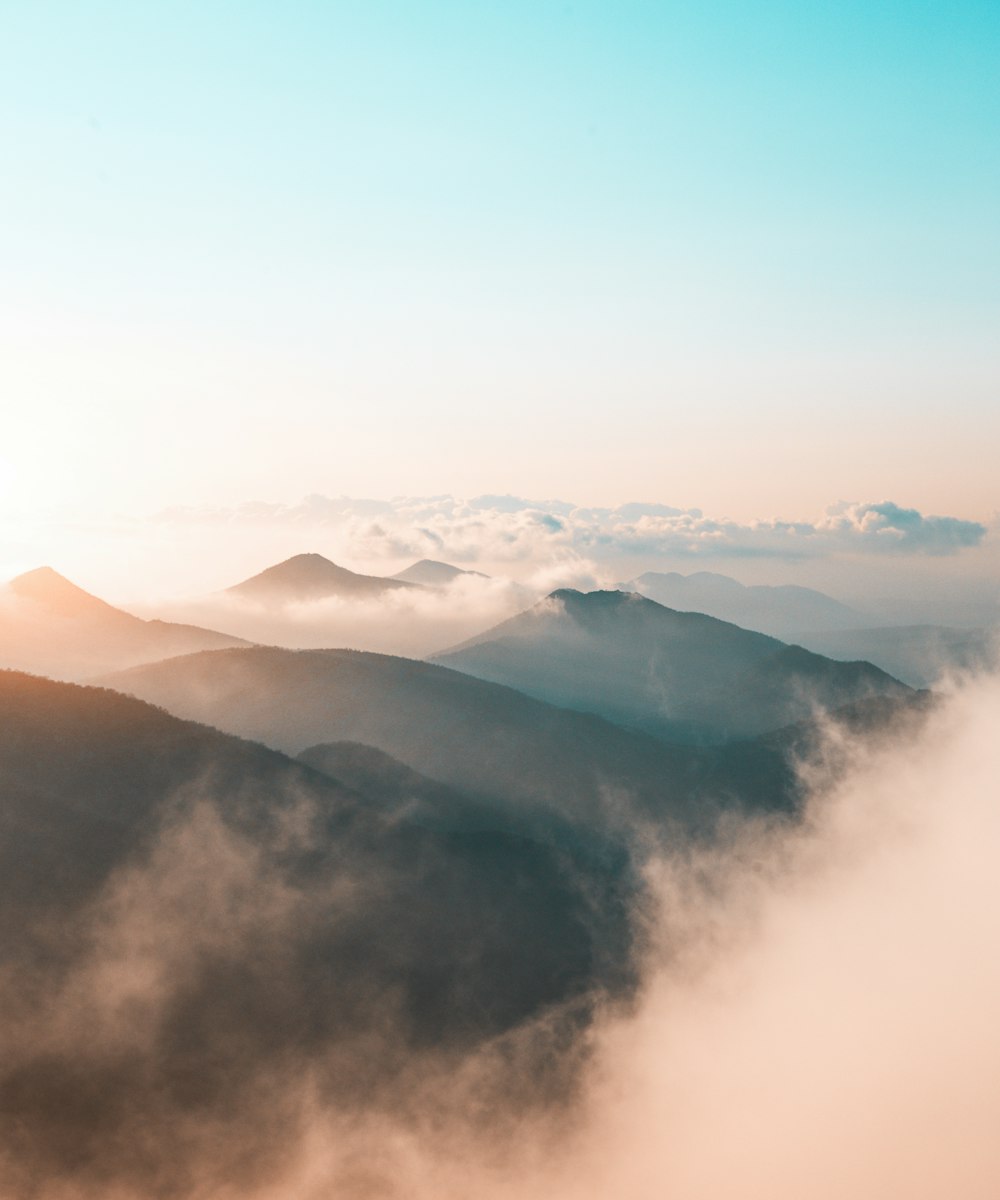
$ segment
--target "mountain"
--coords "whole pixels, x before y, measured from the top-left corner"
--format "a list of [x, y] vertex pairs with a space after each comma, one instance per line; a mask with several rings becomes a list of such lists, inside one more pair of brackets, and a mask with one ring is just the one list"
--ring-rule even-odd
[[998, 635], [986, 629], [965, 630], [932, 625], [920, 625], [802, 634], [802, 644], [833, 659], [842, 660], [865, 658], [913, 687], [930, 687], [948, 674], [989, 669], [997, 664]]
[[247, 645], [242, 639], [192, 625], [142, 619], [109, 604], [78, 587], [48, 566], [27, 572], [10, 581], [0, 592], [0, 665], [75, 681], [137, 664], [208, 649]]
[[395, 579], [430, 587], [445, 587], [461, 576], [470, 576], [483, 579], [490, 578], [480, 572], [461, 569], [446, 563], [433, 560], [422, 559], [391, 577]]
[[558, 705], [580, 709], [672, 741], [715, 742], [751, 737], [809, 718], [817, 709], [832, 710], [872, 695], [904, 696], [910, 689], [881, 670], [865, 662], [838, 662], [702, 614], [674, 611], [633, 592], [581, 592], [564, 588], [515, 618], [434, 659], [436, 663], [519, 690]]
[[379, 596], [387, 592], [417, 586], [416, 584], [397, 579], [359, 574], [338, 565], [318, 554], [310, 553], [293, 556], [225, 590], [227, 594], [267, 606], [337, 597], [364, 598]]
[[667, 607], [677, 610], [703, 613], [748, 629], [766, 633], [788, 641], [797, 640], [801, 631], [855, 629], [871, 623], [869, 617], [814, 589], [792, 585], [768, 586], [747, 586], [728, 576], [703, 571], [690, 574], [648, 572], [621, 586], [621, 590], [637, 592]]
[[[4, 1195], [52, 1194], [69, 1177], [81, 1195], [185, 1195], [199, 1170], [234, 1162], [257, 1191], [298, 1133], [305, 1099], [312, 1122], [391, 1109], [401, 1090], [455, 1076], [462, 1064], [492, 1062], [480, 1096], [484, 1105], [549, 1099], [569, 1085], [585, 1051], [587, 1026], [604, 1004], [628, 999], [635, 987], [641, 886], [624, 846], [561, 817], [528, 828], [513, 809], [471, 804], [467, 820], [461, 797], [361, 749], [332, 751], [337, 765], [375, 793], [369, 795], [267, 748], [185, 721], [119, 693], [0, 671], [0, 1009], [0, 1188]], [[424, 810], [412, 820], [399, 796], [422, 788]]]
[[[688, 830], [711, 828], [718, 813], [718, 793], [701, 786], [707, 752], [670, 744], [585, 713], [566, 710], [461, 672], [413, 660], [350, 650], [292, 651], [268, 646], [244, 650], [212, 652], [145, 666], [108, 677], [107, 684], [185, 716], [294, 754], [333, 742], [359, 742], [392, 756], [410, 769], [475, 799], [514, 805], [529, 815], [543, 810], [610, 829], [625, 820], [645, 822], [662, 834], [679, 824]], [[733, 777], [725, 788], [725, 804], [757, 809], [788, 810], [788, 789], [761, 792]]]

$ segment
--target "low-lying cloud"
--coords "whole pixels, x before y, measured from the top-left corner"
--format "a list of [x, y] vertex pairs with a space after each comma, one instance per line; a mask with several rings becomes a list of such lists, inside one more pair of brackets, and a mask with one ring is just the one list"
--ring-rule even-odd
[[[1000, 998], [1000, 882], [997, 874], [1000, 681], [970, 683], [941, 704], [917, 734], [873, 747], [832, 729], [829, 762], [807, 767], [814, 796], [801, 824], [736, 824], [712, 849], [683, 847], [647, 866], [655, 897], [639, 1008], [608, 1013], [596, 1030], [555, 1009], [468, 1053], [403, 1039], [393, 994], [373, 991], [343, 1010], [347, 1038], [337, 1035], [335, 1014], [314, 1008], [298, 981], [300, 940], [376, 911], [382, 892], [365, 859], [346, 863], [337, 883], [290, 887], [280, 864], [313, 838], [309, 806], [290, 805], [264, 858], [251, 826], [234, 832], [202, 798], [180, 806], [146, 856], [115, 876], [78, 927], [49, 936], [81, 938], [70, 968], [50, 993], [31, 992], [32, 970], [0, 978], [5, 1069], [0, 1164], [8, 1195], [36, 1200], [146, 1200], [167, 1196], [219, 1200], [459, 1200], [604, 1200], [697, 1200], [879, 1200], [896, 1195], [912, 1200], [993, 1200], [1000, 1191], [1000, 1044], [995, 1027]], [[584, 1072], [550, 1097], [515, 1086], [564, 1055]], [[314, 982], [346, 1005], [352, 979], [328, 980], [314, 960]], [[379, 1086], [358, 1090], [376, 1063]], [[270, 972], [266, 994], [253, 986], [260, 971]]]
[[994, 1134], [1000, 1115], [1000, 1044], [994, 1024], [1000, 997], [1000, 888], [994, 862], [1000, 831], [996, 784], [1000, 763], [995, 731], [1000, 714], [1000, 686], [995, 679], [960, 691], [935, 715], [917, 740], [853, 754], [853, 766], [828, 791], [820, 783], [804, 828], [742, 840], [731, 855], [660, 866], [663, 926], [674, 961], [654, 969], [640, 1016], [608, 1029], [587, 1122], [568, 1162], [563, 1194], [577, 1200], [611, 1194], [630, 1200], [658, 1195], [747, 1200], [933, 1198], [949, 1195], [985, 1200], [1000, 1192], [1000, 1155]]
[[594, 564], [571, 556], [532, 571], [518, 582], [466, 572], [442, 587], [395, 588], [377, 595], [343, 596], [265, 603], [224, 592], [189, 601], [160, 604], [153, 610], [158, 616], [215, 629], [259, 643], [301, 648], [318, 647], [350, 648], [415, 657], [428, 656], [448, 648], [517, 614], [554, 589], [567, 586], [590, 588], [598, 585]]

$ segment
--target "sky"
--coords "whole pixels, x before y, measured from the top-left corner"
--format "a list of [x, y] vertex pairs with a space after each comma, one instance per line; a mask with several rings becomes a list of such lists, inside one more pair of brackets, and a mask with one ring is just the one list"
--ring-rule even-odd
[[994, 3], [614, 3], [252, 3], [35, 2], [0, 13], [0, 122], [6, 182], [0, 197], [0, 506], [6, 537], [22, 548], [41, 513], [129, 520], [176, 506], [298, 503], [306, 494], [376, 496], [503, 493], [613, 507], [633, 500], [699, 509], [725, 520], [814, 520], [836, 502], [883, 503], [984, 523], [998, 511], [994, 450], [1000, 442], [1000, 88], [1000, 11]]

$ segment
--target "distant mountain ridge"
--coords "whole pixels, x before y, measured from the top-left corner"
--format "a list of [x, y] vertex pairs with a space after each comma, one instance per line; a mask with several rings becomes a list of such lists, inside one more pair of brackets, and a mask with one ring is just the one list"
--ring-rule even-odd
[[113, 670], [202, 650], [249, 645], [246, 640], [193, 625], [143, 619], [113, 606], [82, 589], [47, 565], [19, 575], [0, 590], [0, 666], [76, 681]]
[[720, 741], [750, 737], [811, 717], [817, 709], [834, 709], [873, 695], [902, 696], [911, 689], [871, 664], [838, 662], [703, 614], [671, 610], [634, 592], [581, 592], [563, 588], [523, 613], [431, 660], [556, 704], [598, 714], [607, 719], [677, 741]]
[[112, 619], [116, 616], [130, 616], [81, 588], [48, 566], [42, 566], [21, 574], [8, 582], [7, 587], [11, 592], [44, 608], [53, 615], [72, 618], [90, 615]]
[[807, 633], [800, 640], [810, 649], [837, 660], [864, 658], [875, 663], [911, 686], [919, 688], [929, 687], [948, 675], [987, 670], [995, 667], [1000, 657], [1000, 635], [985, 629], [957, 629], [933, 625], [921, 625]]
[[480, 572], [458, 568], [450, 564], [434, 560], [422, 559], [391, 577], [396, 580], [432, 587], [444, 587], [463, 576], [470, 576], [486, 580], [489, 577]]
[[420, 586], [397, 578], [364, 575], [349, 570], [316, 553], [298, 554], [272, 566], [245, 580], [226, 589], [226, 594], [264, 604], [277, 604], [315, 600], [337, 597], [374, 597], [388, 592]]
[[745, 585], [724, 574], [703, 571], [690, 574], [648, 572], [622, 585], [620, 590], [637, 592], [674, 610], [699, 612], [756, 631], [766, 633], [786, 641], [793, 640], [807, 630], [835, 630], [859, 628], [873, 624], [871, 616], [863, 614], [817, 590], [796, 585]]

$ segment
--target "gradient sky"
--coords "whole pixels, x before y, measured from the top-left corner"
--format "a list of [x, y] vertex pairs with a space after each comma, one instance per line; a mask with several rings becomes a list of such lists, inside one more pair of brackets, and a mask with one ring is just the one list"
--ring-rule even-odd
[[0, 501], [7, 509], [145, 513], [168, 504], [297, 499], [308, 492], [367, 494], [506, 491], [608, 505], [635, 498], [702, 507], [734, 518], [810, 518], [836, 499], [892, 500], [928, 511], [984, 520], [997, 509], [995, 453], [1000, 441], [1000, 7], [989, 2], [833, 3], [395, 3], [33, 2], [0, 15], [0, 129], [3, 138]]

